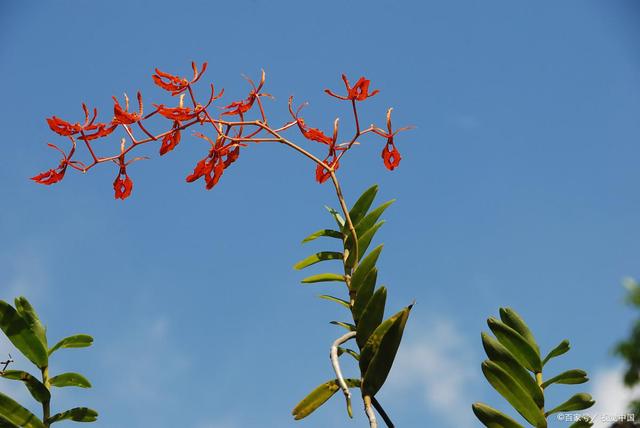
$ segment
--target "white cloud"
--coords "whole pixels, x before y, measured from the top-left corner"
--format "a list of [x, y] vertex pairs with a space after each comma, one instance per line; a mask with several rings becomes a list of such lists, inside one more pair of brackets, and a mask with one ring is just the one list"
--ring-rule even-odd
[[619, 367], [600, 368], [595, 371], [591, 383], [592, 387], [590, 392], [596, 402], [593, 408], [590, 409], [585, 413], [592, 416], [594, 424], [594, 428], [601, 428], [610, 427], [612, 423], [612, 418], [620, 417], [628, 414], [627, 407], [628, 403], [634, 399], [640, 398], [640, 387], [636, 387], [632, 389], [627, 388], [622, 382], [623, 376], [623, 369]]
[[423, 395], [425, 404], [432, 413], [439, 416], [446, 426], [461, 428], [475, 426], [470, 406], [474, 400], [470, 393], [469, 384], [475, 384], [477, 376], [474, 370], [476, 366], [473, 352], [471, 347], [460, 333], [452, 322], [447, 319], [441, 318], [423, 327], [424, 335], [408, 339], [401, 347], [390, 380], [389, 387], [397, 390], [392, 396], [400, 396], [418, 391]]

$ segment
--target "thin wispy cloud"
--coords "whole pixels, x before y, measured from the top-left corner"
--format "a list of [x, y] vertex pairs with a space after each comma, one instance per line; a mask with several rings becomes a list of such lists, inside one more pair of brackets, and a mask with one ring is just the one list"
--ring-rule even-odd
[[627, 405], [634, 399], [640, 398], [640, 387], [636, 387], [632, 389], [626, 387], [623, 383], [623, 368], [619, 367], [611, 367], [601, 368], [595, 371], [592, 377], [590, 392], [596, 402], [595, 406], [584, 413], [592, 416], [594, 424], [594, 428], [605, 428], [610, 427], [616, 418], [624, 417], [629, 413]]

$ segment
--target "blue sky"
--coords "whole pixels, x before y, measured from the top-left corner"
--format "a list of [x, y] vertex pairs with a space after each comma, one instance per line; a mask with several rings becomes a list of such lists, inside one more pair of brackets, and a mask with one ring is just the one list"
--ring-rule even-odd
[[[341, 167], [343, 185], [349, 201], [374, 182], [380, 184], [380, 200], [396, 199], [377, 238], [386, 245], [379, 265], [392, 310], [417, 299], [396, 367], [379, 396], [399, 426], [476, 427], [469, 404], [479, 399], [505, 408], [478, 371], [483, 355], [478, 334], [500, 306], [513, 306], [525, 317], [546, 350], [568, 336], [574, 348], [554, 369], [584, 367], [595, 379], [584, 387], [602, 402], [601, 412], [617, 412], [624, 395], [618, 384], [619, 363], [611, 356], [612, 345], [626, 334], [634, 314], [622, 306], [621, 278], [640, 275], [636, 249], [640, 238], [640, 196], [637, 170], [640, 153], [640, 55], [638, 51], [640, 8], [634, 1], [602, 2], [591, 1], [303, 2], [202, 2], [133, 1], [87, 2], [63, 1], [31, 3], [5, 0], [0, 6], [3, 145], [0, 193], [0, 299], [22, 294], [32, 298], [55, 339], [81, 330], [96, 336], [93, 349], [62, 352], [53, 370], [77, 369], [93, 381], [94, 390], [63, 391], [58, 406], [90, 405], [102, 413], [96, 428], [176, 427], [197, 428], [365, 426], [360, 412], [348, 422], [339, 397], [301, 423], [292, 421], [290, 410], [311, 388], [331, 377], [327, 349], [340, 332], [327, 322], [344, 315], [330, 303], [314, 298], [332, 286], [303, 287], [291, 265], [318, 247], [303, 248], [298, 242], [309, 232], [332, 224], [322, 205], [335, 204], [330, 185], [315, 184], [312, 165], [283, 147], [264, 145], [248, 148], [212, 192], [183, 180], [203, 153], [202, 142], [188, 136], [171, 155], [133, 165], [134, 195], [123, 203], [112, 198], [113, 166], [104, 166], [84, 176], [70, 173], [61, 184], [48, 188], [31, 183], [27, 177], [56, 165], [57, 157], [44, 143], [61, 142], [47, 127], [45, 117], [80, 118], [82, 100], [108, 114], [112, 96], [141, 90], [149, 101], [169, 99], [150, 80], [153, 67], [187, 73], [190, 61], [210, 61], [204, 81], [226, 88], [226, 101], [246, 96], [247, 86], [240, 74], [256, 76], [263, 67], [268, 75], [266, 89], [278, 98], [267, 106], [273, 121], [285, 120], [287, 96], [311, 102], [304, 117], [326, 129], [337, 115], [349, 124], [347, 107], [321, 93], [324, 88], [341, 88], [340, 74], [366, 75], [381, 92], [363, 108], [364, 121], [382, 124], [387, 106], [394, 106], [394, 123], [417, 126], [397, 139], [404, 160], [395, 172], [387, 172], [379, 158], [380, 142], [373, 139], [355, 149]], [[4, 382], [0, 390], [25, 397], [17, 387]], [[103, 143], [118, 146], [118, 136]]]

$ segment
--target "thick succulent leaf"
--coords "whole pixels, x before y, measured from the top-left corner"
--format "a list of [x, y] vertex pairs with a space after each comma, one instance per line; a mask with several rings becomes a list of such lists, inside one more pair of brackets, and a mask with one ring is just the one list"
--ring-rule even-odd
[[488, 428], [522, 428], [524, 427], [512, 419], [508, 416], [489, 406], [482, 403], [474, 403], [472, 406], [473, 411], [477, 418]]
[[336, 222], [336, 223], [341, 230], [343, 229], [345, 225], [345, 221], [339, 212], [333, 208], [329, 207], [330, 206], [325, 206], [325, 207], [334, 218]]
[[343, 253], [339, 252], [327, 251], [322, 251], [314, 254], [302, 260], [294, 265], [294, 269], [299, 270], [315, 264], [322, 261], [333, 260], [343, 260]]
[[38, 337], [31, 329], [29, 325], [11, 305], [4, 301], [0, 301], [0, 327], [5, 334], [17, 349], [34, 364], [40, 368], [48, 366], [48, 357], [46, 348]]
[[59, 387], [67, 387], [72, 386], [76, 387], [89, 388], [91, 387], [91, 383], [83, 376], [77, 373], [64, 373], [53, 377], [48, 381], [52, 386]]
[[18, 426], [12, 423], [1, 417], [0, 418], [0, 428], [19, 428]]
[[36, 416], [9, 397], [0, 392], [0, 417], [4, 418], [7, 421], [19, 427], [28, 428], [45, 428], [45, 425]]
[[23, 382], [35, 400], [41, 403], [50, 400], [51, 395], [49, 391], [37, 378], [26, 372], [18, 370], [8, 370], [1, 373], [0, 376], [6, 379], [21, 381]]
[[532, 372], [541, 372], [541, 363], [540, 358], [537, 352], [529, 343], [526, 339], [515, 330], [495, 318], [491, 317], [487, 321], [489, 327], [497, 338], [522, 365]]
[[569, 428], [589, 428], [593, 426], [593, 423], [589, 417], [583, 417], [569, 426]]
[[570, 345], [569, 341], [565, 339], [553, 349], [549, 352], [549, 353], [544, 359], [542, 363], [543, 366], [551, 359], [564, 354], [570, 350]]
[[378, 187], [379, 186], [375, 185], [364, 191], [350, 210], [349, 215], [353, 224], [355, 225], [359, 223], [366, 214], [371, 206], [375, 198], [378, 191]]
[[378, 230], [385, 222], [381, 221], [371, 228], [366, 231], [363, 235], [359, 235], [358, 242], [358, 249], [359, 259], [361, 259], [368, 249], [375, 234]]
[[378, 330], [382, 325], [372, 333], [361, 354], [360, 364], [367, 348], [374, 350], [372, 357], [366, 366], [364, 373], [362, 385], [363, 395], [369, 395], [373, 397], [380, 389], [383, 385], [391, 369], [398, 349], [400, 345], [406, 323], [412, 306], [409, 306], [401, 311], [395, 316], [391, 318], [392, 322], [388, 329], [380, 336], [378, 336]]
[[46, 350], [47, 346], [46, 329], [41, 322], [35, 310], [25, 297], [19, 297], [15, 299], [15, 307], [20, 316], [24, 319], [31, 329], [40, 340], [45, 348]]
[[53, 423], [64, 420], [69, 420], [77, 422], [93, 422], [97, 420], [98, 414], [95, 410], [84, 407], [78, 407], [57, 414], [48, 419], [48, 423]]
[[352, 311], [354, 320], [358, 321], [360, 318], [364, 309], [368, 303], [374, 292], [375, 287], [377, 279], [377, 268], [373, 267], [369, 272], [362, 283], [357, 291]]
[[357, 361], [359, 360], [359, 354], [351, 349], [347, 348], [338, 347], [338, 356], [340, 356], [345, 353], [350, 355], [351, 356]]
[[378, 207], [369, 212], [361, 221], [354, 225], [358, 236], [362, 236], [365, 232], [375, 225], [378, 220], [382, 214], [395, 200], [391, 200], [386, 202]]
[[351, 280], [351, 288], [357, 292], [364, 281], [369, 272], [374, 268], [376, 263], [383, 248], [383, 243], [372, 250], [360, 263], [353, 274]]
[[48, 351], [49, 355], [53, 354], [57, 350], [63, 348], [82, 348], [91, 346], [93, 342], [93, 337], [85, 334], [79, 334], [71, 336], [65, 338], [60, 341], [53, 347]]
[[330, 321], [330, 324], [336, 325], [344, 328], [349, 331], [356, 331], [356, 326], [353, 324], [344, 322], [336, 321]]
[[531, 346], [536, 352], [540, 359], [540, 354], [539, 347], [531, 331], [524, 321], [516, 311], [510, 308], [500, 308], [499, 312], [501, 320], [507, 325], [519, 333]]
[[303, 279], [300, 283], [308, 283], [329, 282], [345, 282], [345, 276], [343, 275], [332, 273], [323, 273], [321, 274], [313, 275]]
[[586, 409], [592, 406], [595, 402], [589, 394], [585, 393], [576, 394], [566, 401], [558, 406], [547, 412], [545, 415], [548, 416], [552, 414], [562, 412], [577, 411]]
[[579, 384], [584, 383], [588, 381], [587, 374], [585, 371], [578, 369], [572, 369], [564, 372], [544, 382], [541, 386], [545, 388], [554, 383], [559, 384]]
[[322, 229], [313, 233], [305, 238], [301, 243], [306, 243], [314, 240], [320, 237], [328, 237], [340, 239], [344, 239], [344, 235], [340, 232], [335, 230], [329, 229]]
[[481, 336], [484, 349], [490, 360], [497, 364], [503, 369], [510, 374], [513, 379], [526, 391], [540, 409], [544, 406], [544, 397], [541, 390], [536, 381], [531, 375], [513, 356], [501, 343], [488, 334], [483, 332]]
[[394, 323], [398, 322], [400, 318], [407, 317], [413, 305], [410, 305], [395, 314], [381, 323], [369, 337], [365, 346], [361, 349], [359, 365], [361, 373], [365, 373], [372, 359], [379, 349], [381, 341], [384, 336]]
[[482, 371], [488, 381], [513, 407], [517, 411], [529, 422], [534, 426], [541, 426], [544, 422], [545, 418], [543, 413], [525, 389], [499, 365], [488, 360], [482, 363]]
[[372, 296], [365, 308], [357, 324], [357, 329], [356, 342], [360, 348], [364, 347], [370, 335], [380, 324], [384, 318], [384, 312], [387, 294], [386, 287], [382, 286]]
[[[340, 389], [336, 378], [321, 385], [316, 388], [308, 395], [293, 409], [292, 414], [295, 420], [299, 420], [304, 418], [313, 412], [327, 401]], [[360, 381], [357, 379], [345, 379], [345, 381], [350, 388], [356, 388], [360, 386]]]
[[318, 297], [323, 299], [335, 302], [347, 308], [349, 308], [349, 302], [346, 301], [342, 299], [338, 298], [334, 296], [326, 295], [319, 295]]

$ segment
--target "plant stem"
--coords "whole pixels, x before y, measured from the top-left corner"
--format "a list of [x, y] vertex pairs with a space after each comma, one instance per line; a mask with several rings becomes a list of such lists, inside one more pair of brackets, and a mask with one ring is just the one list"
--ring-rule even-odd
[[[543, 382], [543, 379], [542, 372], [537, 372], [536, 374], [535, 372], [536, 382], [538, 386], [539, 386], [544, 398], [544, 390], [542, 386]], [[543, 405], [540, 409], [543, 414], [544, 414], [544, 407]], [[545, 425], [541, 428], [545, 428], [547, 427], [546, 418], [545, 419]]]
[[369, 420], [370, 426], [370, 428], [377, 428], [377, 423], [376, 419], [375, 414], [372, 407], [372, 401], [370, 396], [368, 395], [363, 396], [364, 402], [365, 412]]
[[[42, 421], [45, 427], [50, 427], [50, 424], [48, 420], [50, 417], [50, 399], [46, 399], [42, 404], [43, 410], [43, 417]], [[48, 366], [45, 366], [42, 370], [42, 382], [45, 387], [49, 391], [49, 377]]]
[[339, 363], [338, 350], [338, 346], [348, 341], [356, 336], [356, 332], [349, 332], [339, 338], [335, 340], [331, 347], [330, 354], [332, 365], [338, 381], [338, 383], [344, 394], [346, 399], [348, 412], [350, 417], [352, 417], [351, 404], [351, 394], [349, 389], [343, 377]]

